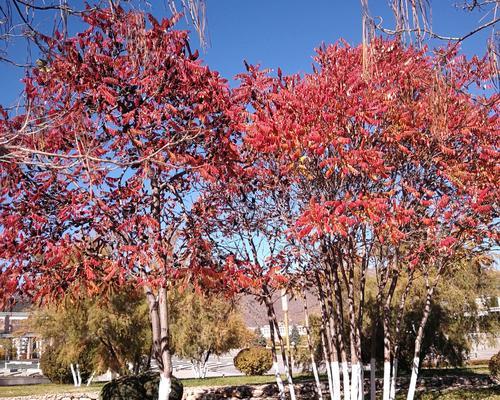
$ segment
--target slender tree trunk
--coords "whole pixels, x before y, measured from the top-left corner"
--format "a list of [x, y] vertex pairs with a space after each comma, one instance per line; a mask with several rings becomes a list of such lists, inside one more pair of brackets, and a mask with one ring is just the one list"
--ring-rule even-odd
[[334, 308], [331, 297], [330, 286], [331, 285], [327, 284], [327, 288], [329, 293], [328, 298], [327, 306], [329, 323], [331, 334], [332, 359], [331, 366], [334, 388], [337, 397], [340, 399], [341, 388], [340, 383], [340, 374], [339, 361], [337, 346], [336, 341], [337, 343], [338, 333], [337, 335], [338, 328], [336, 325], [336, 321]]
[[330, 357], [327, 348], [327, 341], [325, 337], [325, 330], [323, 326], [322, 326], [320, 331], [323, 353], [324, 358], [325, 362], [325, 367], [327, 374], [328, 380], [328, 384], [330, 396], [330, 399], [334, 399], [334, 393], [333, 389], [334, 387], [333, 382], [333, 378], [331, 369], [331, 365], [329, 361]]
[[[168, 348], [169, 344], [168, 333], [168, 312], [166, 292], [166, 287], [163, 291], [160, 289], [158, 297], [154, 295], [152, 290], [149, 286], [145, 286], [145, 291], [148, 304], [152, 329], [152, 337], [153, 341], [152, 348], [153, 357], [157, 361], [160, 372], [159, 400], [168, 400], [171, 387], [171, 377], [172, 369], [170, 352]], [[168, 366], [170, 364], [170, 371]]]
[[396, 356], [393, 358], [391, 375], [390, 390], [390, 400], [395, 400], [396, 392], [396, 383], [398, 364], [398, 359]]
[[75, 387], [78, 387], [78, 380], [76, 375], [76, 371], [73, 363], [71, 363], [70, 366], [70, 368], [72, 375], [73, 382]]
[[408, 281], [402, 294], [400, 300], [396, 320], [394, 336], [393, 341], [393, 348], [394, 346], [392, 361], [392, 366], [390, 388], [390, 400], [395, 400], [396, 394], [396, 382], [398, 369], [399, 347], [401, 324], [403, 319], [406, 302], [413, 282], [414, 274], [414, 269], [411, 269], [408, 276]]
[[384, 369], [383, 392], [383, 400], [390, 400], [390, 389], [392, 368], [391, 359], [392, 340], [390, 328], [390, 308], [397, 283], [398, 277], [396, 272], [392, 277], [388, 293], [383, 304], [383, 315], [384, 347]]
[[270, 331], [271, 347], [273, 363], [273, 368], [275, 373], [275, 377], [277, 384], [279, 392], [279, 396], [280, 400], [286, 400], [284, 385], [280, 373], [277, 355], [276, 348], [274, 321], [272, 313], [272, 304], [268, 304], [269, 300], [268, 298], [269, 292], [267, 287], [263, 286], [264, 302], [266, 306]]
[[429, 315], [430, 314], [432, 297], [434, 291], [435, 285], [429, 287], [428, 278], [426, 275], [426, 281], [427, 291], [423, 314], [417, 333], [417, 336], [415, 340], [414, 359], [413, 357], [412, 370], [411, 377], [407, 395], [407, 400], [413, 400], [414, 398], [419, 369], [421, 348], [424, 331]]
[[334, 335], [332, 338], [333, 329], [332, 331], [331, 317], [327, 308], [328, 299], [324, 292], [319, 273], [316, 273], [316, 278], [322, 315], [322, 324], [324, 329], [327, 353], [328, 353], [328, 358], [326, 362], [329, 366], [331, 374], [332, 387], [330, 389], [330, 393], [333, 393], [332, 399], [336, 400], [340, 400], [340, 371], [338, 363], [338, 353], [335, 341], [336, 339]]
[[208, 369], [208, 361], [211, 354], [211, 350], [209, 348], [203, 356], [202, 360], [202, 377], [203, 379], [206, 378], [207, 373]]
[[[158, 289], [158, 300], [153, 303], [153, 309], [157, 309], [157, 317], [152, 315], [153, 340], [154, 340], [155, 329], [159, 328], [160, 334], [155, 338], [159, 346], [159, 352], [156, 357], [160, 365], [160, 378], [158, 400], [168, 400], [171, 392], [172, 376], [172, 363], [169, 338], [169, 318], [167, 284], [165, 281], [162, 286]], [[153, 202], [151, 211], [153, 216], [157, 223], [157, 232], [155, 232], [155, 240], [160, 249], [164, 246], [164, 240], [162, 232], [162, 200], [161, 189], [157, 178], [154, 173], [150, 174]], [[167, 269], [167, 257], [164, 251], [160, 250], [159, 256], [163, 263], [163, 268]], [[152, 314], [150, 307], [150, 314]]]
[[351, 376], [351, 400], [358, 400], [359, 395], [360, 377], [361, 374], [360, 369], [360, 361], [358, 337], [358, 332], [356, 318], [356, 312], [354, 294], [354, 270], [351, 264], [348, 274], [348, 300], [349, 314], [350, 336]]
[[158, 400], [168, 400], [171, 391], [172, 375], [172, 362], [169, 341], [169, 322], [168, 305], [167, 288], [164, 286], [159, 288], [159, 294], [158, 298], [159, 308], [160, 334], [160, 357], [162, 361], [162, 368], [160, 371], [160, 376], [159, 395]]
[[385, 317], [383, 318], [384, 336], [384, 361], [383, 392], [383, 400], [389, 400], [390, 394], [390, 388], [391, 366], [391, 354], [390, 350], [391, 346], [390, 339], [389, 328], [388, 323]]
[[77, 385], [79, 387], [81, 387], [82, 380], [81, 376], [81, 372], [80, 369], [79, 364], [76, 364], [76, 369]]
[[333, 288], [335, 296], [335, 306], [334, 310], [338, 328], [337, 331], [337, 341], [339, 348], [342, 365], [344, 400], [350, 400], [350, 384], [349, 371], [346, 351], [345, 350], [345, 345], [343, 332], [344, 328], [343, 313], [343, 304], [341, 288], [338, 273], [338, 264], [333, 264], [331, 273], [333, 278]]
[[307, 338], [308, 346], [311, 358], [311, 364], [316, 385], [317, 392], [319, 400], [323, 400], [321, 385], [319, 378], [318, 370], [314, 354], [314, 349], [311, 337], [310, 330], [309, 317], [305, 287], [302, 291], [303, 298], [303, 302], [305, 322], [305, 326]]
[[95, 371], [93, 371], [87, 382], [86, 386], [90, 386], [90, 385], [92, 382], [95, 375]]
[[374, 312], [372, 323], [372, 329], [371, 348], [370, 371], [370, 400], [376, 400], [376, 344], [377, 322], [376, 317]]
[[286, 348], [282, 337], [279, 331], [279, 327], [277, 319], [271, 301], [270, 304], [272, 308], [272, 312], [273, 320], [275, 325], [277, 338], [281, 349], [282, 361], [285, 367], [285, 371], [287, 378], [289, 391], [291, 400], [296, 400], [295, 390], [292, 377], [291, 372], [289, 368], [289, 361], [287, 355]]
[[366, 276], [368, 265], [369, 256], [370, 251], [366, 242], [366, 233], [367, 232], [363, 231], [363, 235], [364, 247], [365, 253], [362, 258], [361, 269], [359, 299], [358, 311], [358, 315], [356, 327], [357, 343], [357, 349], [359, 357], [360, 366], [359, 389], [358, 400], [364, 400], [365, 387], [364, 372], [364, 366], [361, 354], [362, 354], [361, 345], [361, 333], [363, 324], [363, 320], [365, 308], [365, 298]]
[[195, 360], [191, 360], [191, 363], [194, 375], [196, 376], [194, 377], [198, 379], [202, 376], [200, 376], [199, 362]]

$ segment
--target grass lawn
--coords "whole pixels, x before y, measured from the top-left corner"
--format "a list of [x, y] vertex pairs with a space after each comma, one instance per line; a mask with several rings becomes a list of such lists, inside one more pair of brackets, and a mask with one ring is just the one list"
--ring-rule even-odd
[[65, 393], [88, 392], [94, 392], [99, 391], [103, 385], [103, 383], [96, 384], [92, 384], [89, 386], [84, 386], [76, 389], [73, 385], [51, 384], [26, 385], [14, 386], [0, 386], [0, 398], [20, 396], [36, 395], [40, 395], [56, 393]]
[[475, 365], [467, 366], [460, 368], [450, 368], [422, 369], [419, 374], [420, 377], [453, 375], [456, 376], [485, 375], [489, 375], [489, 370], [487, 364], [483, 365]]

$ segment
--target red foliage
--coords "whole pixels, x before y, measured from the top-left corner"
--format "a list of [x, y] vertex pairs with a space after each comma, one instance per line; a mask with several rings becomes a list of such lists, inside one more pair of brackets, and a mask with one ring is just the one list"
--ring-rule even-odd
[[52, 51], [45, 67], [33, 70], [25, 80], [27, 99], [26, 113], [11, 119], [5, 112], [0, 123], [12, 139], [5, 148], [17, 162], [1, 162], [0, 167], [0, 305], [11, 299], [13, 294], [34, 297], [57, 296], [83, 288], [97, 292], [101, 283], [120, 284], [130, 280], [159, 284], [170, 278], [191, 277], [194, 271], [204, 273], [213, 268], [208, 252], [188, 227], [193, 225], [192, 206], [202, 182], [232, 176], [232, 160], [237, 158], [237, 150], [233, 143], [233, 124], [237, 123], [242, 110], [235, 106], [226, 81], [202, 64], [189, 51], [187, 32], [172, 30], [172, 20], [146, 20], [143, 14], [119, 10], [95, 10], [84, 18], [89, 28], [74, 37], [47, 39]]
[[292, 189], [299, 191], [301, 215], [296, 220], [295, 235], [299, 240], [308, 238], [314, 242], [325, 239], [344, 244], [344, 248], [363, 237], [373, 243], [398, 245], [408, 253], [408, 260], [415, 260], [419, 251], [423, 258], [445, 254], [469, 241], [484, 238], [497, 212], [499, 195], [498, 142], [498, 93], [489, 96], [472, 96], [469, 86], [488, 78], [488, 64], [478, 59], [468, 61], [453, 54], [431, 56], [412, 48], [405, 48], [396, 42], [378, 40], [371, 44], [371, 66], [368, 75], [363, 68], [361, 47], [353, 48], [346, 45], [335, 45], [320, 49], [316, 57], [319, 70], [302, 78], [297, 76], [270, 78], [254, 67], [244, 76], [238, 95], [249, 100], [255, 110], [247, 127], [246, 144], [263, 157], [274, 158], [283, 174], [289, 177]]

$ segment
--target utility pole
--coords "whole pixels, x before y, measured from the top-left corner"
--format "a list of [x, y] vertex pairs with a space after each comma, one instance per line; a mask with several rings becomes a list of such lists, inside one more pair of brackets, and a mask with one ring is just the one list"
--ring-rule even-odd
[[288, 306], [288, 300], [287, 298], [286, 289], [281, 289], [281, 294], [282, 308], [284, 316], [283, 319], [284, 319], [285, 331], [286, 348], [287, 354], [288, 368], [291, 376], [292, 374], [291, 356], [290, 341], [289, 329]]

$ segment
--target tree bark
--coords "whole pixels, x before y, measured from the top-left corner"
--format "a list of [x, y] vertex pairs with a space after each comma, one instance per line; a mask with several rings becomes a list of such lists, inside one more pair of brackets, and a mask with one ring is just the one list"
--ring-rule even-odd
[[160, 377], [159, 396], [158, 400], [168, 400], [171, 391], [172, 373], [172, 363], [169, 339], [169, 322], [167, 289], [166, 286], [161, 286], [159, 290], [158, 300], [159, 306], [160, 336], [160, 357], [162, 361], [162, 368], [160, 371]]
[[328, 380], [328, 384], [330, 396], [330, 399], [334, 399], [334, 394], [333, 390], [334, 386], [333, 383], [333, 379], [330, 361], [329, 363], [330, 357], [327, 348], [327, 341], [325, 337], [325, 331], [324, 326], [321, 326], [321, 330], [320, 331], [323, 354], [325, 362], [325, 367], [327, 374]]
[[332, 330], [332, 326], [331, 315], [328, 311], [327, 305], [328, 301], [327, 295], [324, 292], [319, 273], [316, 271], [316, 279], [322, 315], [322, 322], [328, 357], [325, 361], [329, 367], [331, 374], [331, 381], [332, 387], [330, 388], [331, 398], [335, 400], [340, 400], [340, 375], [338, 353], [335, 341], [336, 339], [334, 335], [332, 338], [332, 333], [337, 332]]
[[407, 400], [413, 400], [414, 398], [415, 392], [419, 369], [420, 359], [420, 354], [422, 342], [424, 331], [430, 312], [431, 308], [432, 296], [435, 288], [435, 284], [431, 286], [429, 284], [428, 277], [426, 274], [426, 284], [427, 290], [425, 303], [423, 313], [417, 333], [417, 336], [415, 340], [414, 359], [413, 357], [412, 370], [411, 377], [407, 395]]
[[401, 325], [403, 319], [406, 302], [409, 293], [413, 282], [414, 274], [414, 269], [411, 269], [408, 276], [408, 281], [402, 294], [400, 300], [396, 319], [394, 336], [393, 341], [393, 348], [392, 366], [390, 388], [390, 394], [389, 396], [390, 400], [395, 400], [396, 394], [396, 382], [398, 369], [399, 345]]
[[333, 263], [330, 273], [333, 280], [333, 290], [335, 297], [335, 302], [334, 313], [338, 327], [337, 332], [337, 342], [339, 347], [340, 357], [342, 365], [344, 400], [350, 400], [350, 381], [347, 357], [345, 349], [345, 345], [343, 331], [344, 324], [343, 315], [343, 302], [339, 276], [338, 275], [338, 263]]
[[391, 359], [392, 341], [390, 329], [390, 308], [392, 300], [396, 287], [399, 274], [395, 273], [392, 277], [388, 293], [383, 304], [383, 319], [382, 317], [384, 336], [384, 369], [383, 392], [383, 400], [390, 400], [390, 389], [392, 368]]
[[275, 373], [275, 377], [279, 391], [279, 396], [280, 400], [286, 400], [285, 390], [283, 382], [281, 378], [276, 350], [276, 347], [274, 321], [272, 313], [272, 303], [269, 307], [268, 302], [269, 302], [268, 297], [269, 292], [266, 286], [263, 286], [264, 302], [266, 306], [270, 331], [271, 347], [273, 362], [273, 368]]
[[289, 391], [291, 400], [295, 400], [296, 398], [295, 394], [295, 390], [292, 377], [291, 372], [289, 368], [289, 363], [286, 350], [283, 339], [280, 333], [277, 318], [270, 297], [269, 300], [269, 304], [271, 308], [272, 317], [275, 325], [276, 333], [280, 347], [281, 351], [282, 361], [285, 367], [285, 371], [287, 378]]
[[305, 326], [307, 338], [308, 346], [311, 358], [311, 364], [315, 381], [317, 391], [318, 399], [323, 400], [321, 385], [319, 378], [319, 376], [314, 354], [314, 349], [311, 337], [310, 328], [309, 317], [305, 287], [302, 291], [303, 299], [304, 314], [305, 322]]
[[378, 322], [377, 318], [374, 311], [372, 319], [372, 327], [371, 348], [370, 371], [370, 400], [376, 400], [376, 342], [376, 338]]
[[70, 363], [70, 369], [72, 374], [73, 382], [75, 387], [78, 387], [78, 380], [76, 375], [76, 371], [74, 367], [73, 363]]

